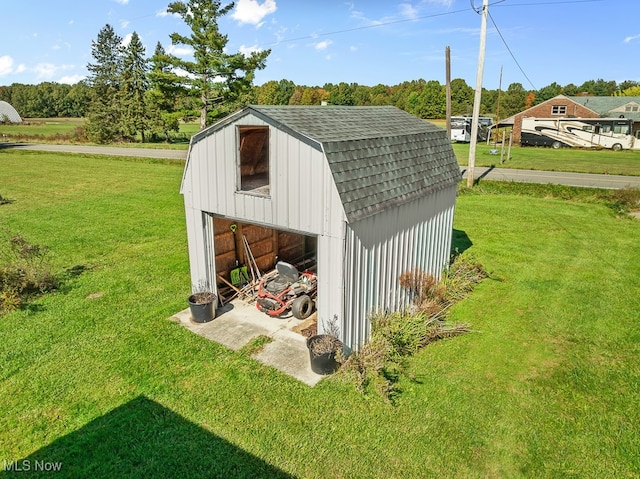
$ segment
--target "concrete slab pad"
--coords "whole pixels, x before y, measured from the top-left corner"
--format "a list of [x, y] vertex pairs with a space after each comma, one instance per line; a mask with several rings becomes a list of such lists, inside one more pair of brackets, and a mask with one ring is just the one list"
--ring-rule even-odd
[[282, 372], [289, 375], [310, 386], [314, 386], [324, 377], [315, 373], [311, 370], [308, 350], [306, 346], [306, 340], [302, 336], [290, 333], [300, 337], [297, 339], [291, 337], [286, 340], [281, 336], [270, 343], [266, 344], [260, 352], [253, 356], [256, 359], [264, 364], [274, 367]]
[[169, 319], [197, 334], [223, 345], [233, 350], [239, 350], [259, 336], [267, 336], [273, 340], [252, 356], [257, 360], [267, 365], [275, 368], [310, 386], [315, 386], [324, 376], [316, 374], [311, 370], [308, 350], [306, 346], [306, 339], [299, 331], [310, 324], [310, 319], [304, 321], [298, 320], [292, 316], [284, 318], [273, 318], [257, 310], [254, 304], [239, 300], [235, 300], [217, 310], [215, 319], [207, 323], [194, 323], [188, 308], [176, 314]]

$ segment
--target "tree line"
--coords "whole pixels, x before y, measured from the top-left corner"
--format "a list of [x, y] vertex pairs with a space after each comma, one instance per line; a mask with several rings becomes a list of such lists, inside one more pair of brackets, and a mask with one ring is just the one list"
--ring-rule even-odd
[[[321, 86], [296, 85], [293, 81], [284, 79], [279, 81], [271, 80], [259, 86], [252, 85], [238, 104], [228, 106], [224, 109], [230, 111], [250, 104], [273, 105], [320, 105], [323, 101], [329, 104], [362, 106], [377, 105], [394, 105], [422, 118], [444, 118], [446, 105], [445, 86], [437, 81], [414, 80], [391, 86], [380, 84], [373, 86], [361, 85], [357, 83], [328, 83]], [[25, 118], [85, 117], [91, 101], [92, 88], [85, 79], [73, 85], [45, 82], [35, 85], [14, 83], [8, 86], [0, 86], [0, 99], [8, 102]], [[640, 96], [640, 86], [637, 82], [627, 81], [619, 83], [599, 79], [586, 81], [579, 86], [572, 84], [561, 86], [555, 82], [538, 90], [527, 90], [519, 83], [511, 83], [505, 92], [483, 88], [481, 114], [505, 118], [561, 94], [569, 96], [587, 95], [598, 96], [610, 96], [617, 95]], [[190, 120], [199, 115], [197, 108], [183, 92], [177, 91], [172, 96], [168, 91], [152, 91], [147, 93], [150, 97], [157, 96], [157, 101], [162, 99], [167, 104], [158, 106], [165, 112], [173, 111], [179, 120]], [[471, 115], [474, 91], [463, 79], [455, 79], [451, 81], [452, 115]], [[148, 73], [148, 79], [161, 74], [162, 67]], [[158, 47], [156, 54], [162, 55], [162, 47]], [[500, 94], [500, 109], [498, 112], [498, 98]]]
[[[119, 141], [168, 141], [179, 128], [179, 122], [199, 118], [201, 128], [249, 104], [272, 105], [318, 105], [323, 104], [355, 106], [392, 105], [424, 119], [437, 119], [446, 117], [446, 86], [435, 80], [413, 80], [390, 86], [381, 84], [369, 86], [343, 82], [312, 86], [297, 85], [291, 80], [269, 81], [259, 86], [253, 84], [256, 70], [265, 68], [269, 50], [249, 54], [225, 52], [228, 38], [218, 30], [218, 18], [232, 11], [233, 3], [222, 7], [219, 1], [171, 2], [166, 11], [180, 16], [190, 29], [190, 35], [170, 34], [172, 45], [188, 47], [193, 51], [193, 60], [185, 60], [167, 53], [159, 41], [149, 58], [138, 34], [134, 31], [127, 46], [108, 23], [92, 43], [92, 63], [87, 64], [88, 78], [74, 85], [46, 82], [35, 85], [15, 84], [0, 87], [0, 99], [8, 102], [25, 118], [81, 117], [87, 119], [84, 133], [87, 139], [100, 143]], [[617, 82], [598, 79], [587, 81], [580, 85], [553, 83], [538, 90], [526, 90], [521, 83], [511, 83], [504, 91], [483, 89], [480, 111], [482, 115], [502, 119], [561, 94], [569, 96], [584, 95], [604, 96], [621, 95], [640, 95], [640, 83], [632, 81]], [[450, 83], [452, 115], [472, 115], [474, 89], [459, 77]]]

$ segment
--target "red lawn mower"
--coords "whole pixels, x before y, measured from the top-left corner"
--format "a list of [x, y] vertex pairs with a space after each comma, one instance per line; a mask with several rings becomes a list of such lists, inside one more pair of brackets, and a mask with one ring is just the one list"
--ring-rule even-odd
[[314, 300], [317, 294], [317, 275], [309, 270], [300, 273], [292, 264], [279, 261], [276, 265], [276, 276], [264, 277], [259, 284], [257, 294], [256, 308], [272, 317], [280, 316], [290, 309], [294, 317], [298, 319], [306, 319], [312, 314], [315, 308]]

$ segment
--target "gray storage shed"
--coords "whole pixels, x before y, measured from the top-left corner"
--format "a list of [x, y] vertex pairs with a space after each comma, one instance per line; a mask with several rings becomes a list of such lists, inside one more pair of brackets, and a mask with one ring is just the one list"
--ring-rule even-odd
[[[409, 296], [399, 285], [398, 277], [403, 272], [417, 267], [438, 277], [449, 260], [456, 195], [460, 171], [446, 131], [394, 107], [294, 106], [249, 106], [194, 135], [191, 141], [181, 187], [184, 196], [192, 285], [207, 283], [215, 292], [225, 253], [221, 252], [223, 237], [217, 225], [224, 221], [244, 223], [299, 236], [305, 245], [313, 245], [318, 274], [318, 330], [335, 317], [345, 345], [355, 350], [368, 339], [370, 331], [369, 315], [377, 311], [395, 311], [408, 306]], [[272, 242], [273, 251], [262, 267], [272, 266], [278, 256], [279, 236], [275, 233], [260, 241]]]

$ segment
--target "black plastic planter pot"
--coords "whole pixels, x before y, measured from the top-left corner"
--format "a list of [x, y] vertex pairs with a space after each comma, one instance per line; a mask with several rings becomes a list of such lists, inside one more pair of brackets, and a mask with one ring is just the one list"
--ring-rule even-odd
[[197, 293], [189, 296], [188, 301], [192, 318], [193, 321], [197, 323], [205, 323], [215, 319], [217, 297], [211, 293], [205, 295], [202, 293]]
[[[329, 335], [318, 335], [307, 338], [307, 346], [309, 351], [311, 367], [312, 371], [317, 374], [326, 375], [334, 373], [339, 368], [339, 364], [336, 360], [336, 353], [342, 349], [342, 343], [338, 340], [334, 338], [327, 344]], [[326, 348], [328, 344], [331, 348]]]

